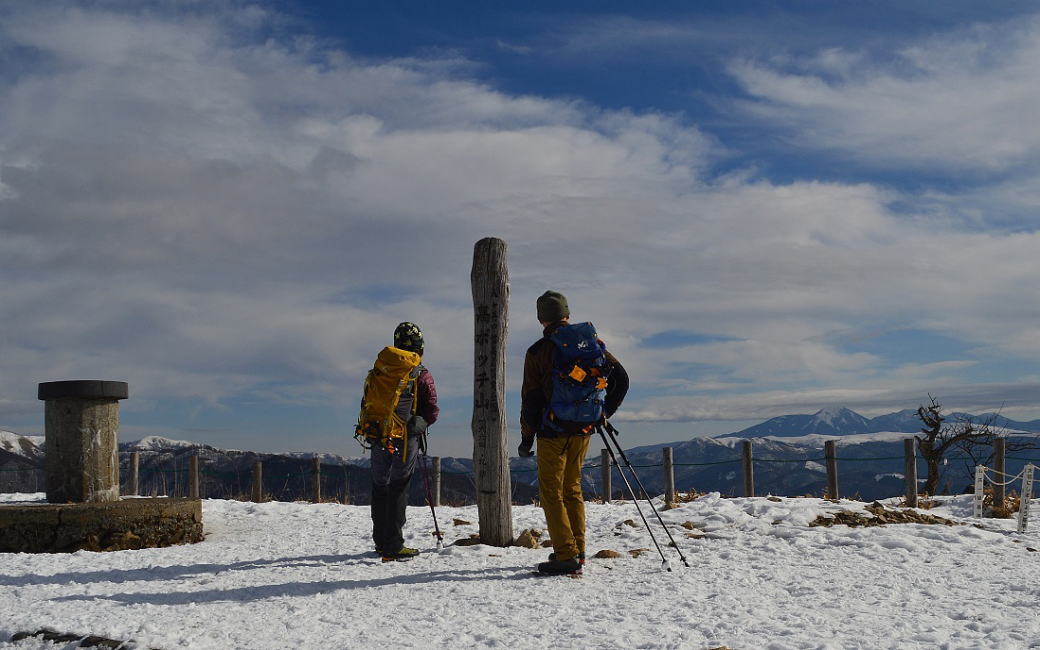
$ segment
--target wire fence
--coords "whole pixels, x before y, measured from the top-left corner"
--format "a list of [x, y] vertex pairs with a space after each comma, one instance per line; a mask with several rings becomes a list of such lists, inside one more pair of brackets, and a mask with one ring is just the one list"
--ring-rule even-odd
[[[241, 467], [231, 470], [221, 470], [201, 463], [197, 470], [197, 487], [193, 490], [189, 483], [193, 472], [185, 456], [171, 459], [165, 467], [154, 463], [139, 472], [136, 485], [129, 485], [129, 462], [124, 458], [124, 492], [151, 495], [185, 496], [193, 493], [217, 498], [251, 498], [293, 500], [312, 498], [315, 492], [329, 499], [350, 503], [370, 488], [366, 468], [362, 465], [319, 463], [316, 480], [314, 469], [306, 467], [311, 461], [295, 459], [269, 463], [263, 468], [260, 488], [256, 487], [255, 468]], [[883, 463], [899, 461], [903, 464], [889, 473], [896, 475], [908, 470], [911, 461], [919, 476], [922, 468], [927, 471], [927, 460], [919, 456], [859, 456], [834, 453], [793, 458], [749, 457], [747, 452], [739, 456], [700, 462], [672, 462], [664, 457], [664, 450], [669, 448], [663, 448], [661, 462], [649, 461], [644, 454], [630, 466], [637, 470], [663, 470], [673, 473], [671, 481], [652, 479], [648, 483], [653, 487], [674, 485], [674, 470], [686, 468], [705, 468], [743, 465], [745, 475], [757, 466], [809, 464], [826, 464], [829, 480], [823, 495], [837, 499], [837, 467], [860, 463]], [[465, 499], [465, 493], [475, 489], [476, 474], [472, 468], [439, 468], [436, 486], [444, 485], [443, 477], [455, 477], [455, 482], [448, 481], [452, 500]], [[581, 472], [583, 488], [597, 492], [605, 499], [613, 498], [602, 460], [585, 463]], [[0, 489], [6, 490], [7, 484], [20, 477], [22, 486], [31, 478], [37, 490], [43, 482], [41, 468], [9, 464], [0, 467]], [[510, 471], [514, 479], [514, 497], [524, 485], [531, 488], [537, 483], [537, 468], [531, 460], [531, 466], [512, 467]], [[975, 467], [979, 459], [966, 455], [948, 455], [943, 458], [943, 466], [958, 462]], [[1013, 454], [1003, 460], [1026, 464], [1040, 464], [1040, 458]], [[754, 493], [753, 483], [745, 476], [744, 497]], [[680, 487], [686, 491], [699, 487], [688, 483]], [[737, 486], [731, 485], [728, 493], [733, 497]], [[611, 473], [617, 473], [617, 466], [610, 462]]]
[[[754, 463], [792, 463], [823, 462], [828, 459], [824, 457], [785, 459], [762, 458], [755, 456]], [[740, 463], [742, 459], [738, 457], [719, 461], [705, 462], [674, 462], [673, 467], [701, 467]], [[834, 459], [840, 462], [871, 462], [903, 460], [904, 456], [866, 457], [845, 457], [839, 456]], [[0, 468], [0, 473], [22, 473], [41, 472], [41, 468], [33, 466], [14, 467], [5, 466]], [[207, 476], [220, 477], [238, 476], [244, 472], [223, 472], [206, 469], [200, 471]], [[174, 469], [154, 469], [150, 471], [172, 475], [188, 474], [189, 468]], [[968, 456], [944, 456], [943, 460], [949, 462], [959, 461], [966, 462], [977, 462], [975, 458]], [[1040, 457], [1006, 456], [1006, 459], [1022, 462], [1040, 463]], [[632, 464], [636, 469], [654, 468], [662, 468], [664, 463], [654, 463]], [[443, 474], [474, 475], [473, 470], [441, 470]], [[538, 468], [529, 468], [525, 469], [511, 469], [512, 474], [536, 473]], [[583, 464], [583, 471], [603, 467], [600, 463]], [[328, 464], [322, 467], [350, 467], [346, 465]], [[917, 463], [925, 463], [925, 459], [918, 457]]]

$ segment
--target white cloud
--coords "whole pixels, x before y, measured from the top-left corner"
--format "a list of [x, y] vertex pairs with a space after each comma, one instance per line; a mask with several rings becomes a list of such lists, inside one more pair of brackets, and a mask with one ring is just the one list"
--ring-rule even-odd
[[790, 144], [841, 152], [846, 158], [881, 166], [920, 170], [989, 173], [1008, 170], [1038, 157], [1040, 135], [1032, 126], [1033, 116], [1040, 113], [1040, 74], [1035, 63], [1040, 53], [1040, 21], [1035, 16], [1006, 23], [942, 33], [894, 52], [887, 62], [860, 52], [830, 49], [801, 61], [788, 58], [775, 63], [747, 60], [734, 63], [730, 70], [752, 99], [741, 105], [749, 113], [791, 129]]

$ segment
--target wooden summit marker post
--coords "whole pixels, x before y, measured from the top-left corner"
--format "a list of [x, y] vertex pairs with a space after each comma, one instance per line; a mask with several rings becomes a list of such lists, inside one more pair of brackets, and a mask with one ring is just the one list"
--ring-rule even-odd
[[507, 334], [509, 289], [505, 242], [496, 238], [485, 238], [475, 244], [471, 275], [471, 282], [474, 305], [474, 406], [471, 426], [474, 440], [473, 458], [476, 483], [480, 543], [502, 547], [510, 545], [513, 540], [511, 508], [511, 485], [507, 449], [507, 426], [505, 412], [505, 347]]

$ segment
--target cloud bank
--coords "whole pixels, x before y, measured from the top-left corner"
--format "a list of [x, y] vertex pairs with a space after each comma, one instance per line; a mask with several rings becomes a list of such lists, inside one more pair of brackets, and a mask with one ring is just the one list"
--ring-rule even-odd
[[[0, 54], [10, 63], [0, 75], [0, 302], [4, 304], [0, 420], [18, 425], [39, 419], [35, 383], [66, 378], [104, 378], [131, 382], [127, 419], [149, 428], [148, 410], [197, 405], [168, 426], [206, 426], [206, 411], [239, 408], [245, 403], [313, 409], [315, 437], [348, 430], [364, 372], [399, 320], [418, 321], [426, 332], [428, 363], [449, 406], [446, 421], [464, 439], [472, 377], [472, 320], [468, 277], [473, 243], [485, 236], [501, 236], [509, 246], [513, 298], [509, 369], [510, 391], [519, 387], [523, 349], [539, 335], [533, 299], [548, 287], [567, 293], [577, 319], [592, 320], [632, 374], [635, 390], [621, 417], [636, 421], [756, 418], [828, 405], [903, 407], [943, 388], [966, 396], [992, 380], [994, 400], [1036, 380], [1036, 373], [1017, 369], [975, 379], [981, 360], [1040, 361], [1035, 253], [1040, 247], [1035, 220], [1014, 216], [1014, 206], [1035, 208], [1037, 144], [1030, 118], [1040, 102], [1034, 62], [1040, 42], [1039, 23], [959, 32], [906, 46], [891, 65], [878, 65], [849, 52], [822, 51], [812, 60], [732, 60], [729, 70], [748, 95], [732, 104], [759, 128], [773, 126], [812, 155], [973, 176], [971, 188], [906, 192], [863, 180], [774, 182], [751, 169], [717, 172], [732, 151], [708, 131], [675, 114], [604, 109], [578, 100], [509, 94], [470, 76], [471, 62], [459, 58], [372, 60], [287, 29], [284, 15], [235, 3], [171, 4], [147, 10], [119, 3], [66, 6], [25, 4], [6, 5], [0, 15]], [[964, 342], [964, 349], [932, 363], [909, 362], [836, 344], [834, 334], [909, 326]], [[1001, 227], [965, 218], [964, 204], [982, 205], [984, 197], [1001, 206]], [[261, 446], [233, 427], [224, 444]], [[1040, 399], [1014, 398], [1020, 410], [1036, 412]], [[670, 331], [697, 334], [693, 342], [667, 336]]]

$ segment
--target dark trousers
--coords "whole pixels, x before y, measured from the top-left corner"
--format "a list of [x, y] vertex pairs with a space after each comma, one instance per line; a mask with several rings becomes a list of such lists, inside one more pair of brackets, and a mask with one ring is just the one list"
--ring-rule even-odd
[[411, 436], [408, 441], [407, 458], [403, 458], [402, 452], [391, 455], [385, 448], [373, 447], [371, 456], [372, 496], [371, 514], [373, 522], [373, 540], [377, 550], [388, 552], [397, 552], [404, 544], [402, 530], [405, 523], [410, 483], [419, 452], [417, 436]]

